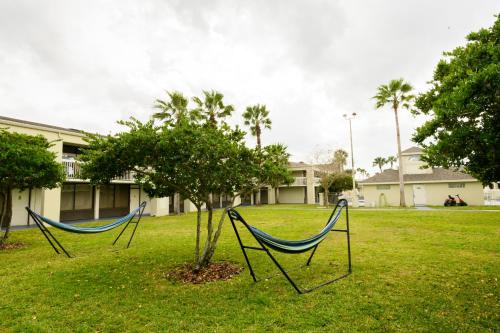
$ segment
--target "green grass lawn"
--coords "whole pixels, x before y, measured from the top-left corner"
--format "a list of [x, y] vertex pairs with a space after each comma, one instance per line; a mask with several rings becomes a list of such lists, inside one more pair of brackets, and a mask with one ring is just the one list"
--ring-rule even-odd
[[[198, 285], [186, 285], [168, 280], [164, 276], [168, 270], [193, 258], [195, 219], [194, 214], [156, 218], [144, 218], [130, 249], [116, 251], [109, 245], [117, 234], [79, 235], [56, 232], [63, 244], [77, 258], [71, 259], [55, 255], [37, 229], [18, 231], [12, 234], [12, 241], [23, 241], [27, 246], [22, 249], [0, 252], [0, 332], [154, 332], [161, 331], [182, 332], [262, 332], [266, 331], [325, 332], [340, 331], [464, 332], [499, 331], [500, 327], [500, 212], [418, 211], [411, 209], [382, 211], [351, 210], [353, 274], [345, 279], [305, 295], [298, 295], [282, 276], [254, 284], [246, 268], [242, 274], [231, 280]], [[271, 207], [252, 207], [239, 209], [249, 222], [278, 237], [294, 239], [305, 237], [322, 228], [329, 213], [327, 209], [306, 209], [281, 205], [278, 210]], [[305, 287], [346, 271], [345, 239], [341, 233], [334, 233], [319, 247], [310, 269], [292, 274]], [[226, 223], [214, 260], [227, 260], [244, 265], [244, 260], [230, 224]], [[277, 269], [263, 253], [255, 251], [251, 255], [258, 276], [263, 277], [276, 273]], [[303, 264], [308, 254], [280, 256], [288, 269]]]

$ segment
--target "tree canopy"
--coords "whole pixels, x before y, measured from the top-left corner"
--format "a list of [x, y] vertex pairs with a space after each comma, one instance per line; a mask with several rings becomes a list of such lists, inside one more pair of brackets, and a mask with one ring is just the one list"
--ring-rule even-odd
[[425, 152], [421, 159], [429, 165], [450, 168], [465, 167], [466, 171], [486, 184], [500, 179], [500, 158], [498, 152], [500, 144], [500, 17], [499, 15], [492, 27], [471, 33], [467, 37], [467, 44], [444, 53], [444, 57], [436, 66], [429, 90], [419, 95], [416, 101], [419, 113], [432, 117], [416, 130], [413, 140], [423, 146]]
[[[216, 228], [213, 222], [213, 195], [218, 194], [226, 194], [235, 197], [262, 184], [270, 185], [290, 181], [287, 167], [289, 156], [284, 145], [275, 145], [254, 149], [247, 148], [244, 141], [245, 133], [238, 128], [232, 128], [223, 121], [232, 111], [234, 107], [225, 105], [221, 92], [204, 92], [204, 100], [194, 97], [197, 108], [189, 111], [185, 98], [179, 98], [183, 116], [175, 118], [175, 122], [170, 121], [173, 114], [179, 114], [177, 106], [164, 108], [167, 113], [166, 120], [158, 125], [153, 121], [143, 123], [133, 118], [129, 121], [121, 122], [129, 130], [113, 135], [104, 136], [88, 135], [89, 148], [83, 150], [81, 158], [84, 163], [82, 169], [83, 177], [88, 178], [95, 184], [103, 184], [126, 171], [134, 171], [136, 180], [151, 197], [162, 197], [171, 196], [177, 193], [194, 204], [197, 210], [197, 225], [195, 255], [195, 270], [208, 265], [213, 254], [222, 229], [225, 214], [223, 213]], [[203, 204], [208, 211], [207, 218], [205, 244], [201, 247], [201, 214]], [[169, 94], [170, 98], [165, 105], [173, 101], [175, 96]], [[193, 118], [193, 112], [202, 116]]]
[[257, 146], [260, 147], [261, 145], [261, 134], [263, 129], [271, 129], [271, 125], [272, 123], [269, 117], [269, 109], [268, 111], [265, 105], [256, 104], [258, 105], [248, 106], [243, 114], [244, 121], [244, 125], [248, 126], [252, 135], [256, 137], [257, 141]]
[[56, 161], [56, 154], [49, 150], [53, 144], [48, 142], [43, 136], [34, 136], [18, 133], [11, 133], [4, 129], [0, 129], [0, 199], [1, 203], [0, 218], [0, 226], [5, 227], [5, 232], [0, 238], [0, 244], [8, 237], [11, 222], [12, 212], [12, 198], [11, 191], [14, 189], [24, 190], [30, 188], [54, 188], [59, 186], [63, 182], [65, 177], [62, 164]]

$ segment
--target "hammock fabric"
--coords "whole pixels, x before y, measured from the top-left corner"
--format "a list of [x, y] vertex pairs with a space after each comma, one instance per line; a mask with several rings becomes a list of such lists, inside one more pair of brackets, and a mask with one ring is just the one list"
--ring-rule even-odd
[[[234, 209], [228, 210], [228, 214], [249, 269], [251, 275], [254, 281], [257, 282], [256, 278], [249, 260], [246, 250], [258, 250], [265, 251], [291, 284], [296, 289], [298, 293], [305, 293], [348, 276], [352, 271], [351, 264], [350, 239], [348, 209], [348, 202], [341, 198], [332, 212], [324, 228], [317, 234], [311, 237], [301, 240], [286, 240], [277, 238], [270, 235], [247, 223], [239, 213]], [[306, 252], [312, 250], [305, 266], [309, 265], [316, 250], [319, 245], [328, 235], [330, 231], [343, 232], [346, 234], [348, 257], [348, 273], [312, 288], [301, 290], [282, 267], [271, 253], [269, 249], [284, 253], [295, 254]], [[241, 239], [235, 223], [237, 221], [241, 222], [252, 235], [261, 247], [249, 246], [244, 245]], [[346, 216], [346, 229], [333, 229], [338, 221], [344, 208]]]
[[[127, 248], [129, 247], [145, 208], [147, 202], [143, 202], [135, 209], [128, 214], [111, 223], [99, 226], [87, 227], [80, 227], [55, 221], [41, 215], [33, 211], [29, 207], [25, 207], [28, 213], [33, 219], [35, 223], [57, 254], [61, 253], [59, 249], [63, 251], [68, 257], [72, 257], [50, 231], [44, 223], [66, 232], [81, 234], [91, 234], [105, 232], [116, 228], [124, 224], [125, 226], [114, 241], [113, 246], [115, 244], [127, 228], [131, 223], [135, 225], [130, 238], [127, 244]], [[137, 221], [133, 221], [135, 216]]]
[[108, 231], [118, 227], [132, 219], [142, 207], [142, 205], [135, 209], [127, 215], [122, 217], [111, 223], [104, 225], [100, 226], [86, 227], [80, 227], [69, 224], [63, 223], [49, 219], [36, 213], [30, 209], [26, 208], [32, 216], [34, 215], [42, 221], [54, 227], [64, 231], [75, 233], [90, 234], [95, 233], [99, 233]]

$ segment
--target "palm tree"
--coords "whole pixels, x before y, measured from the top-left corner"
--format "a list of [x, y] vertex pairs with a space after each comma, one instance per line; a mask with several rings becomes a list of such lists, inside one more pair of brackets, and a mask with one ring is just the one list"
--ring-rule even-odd
[[193, 110], [196, 114], [199, 114], [201, 119], [205, 120], [209, 125], [213, 127], [217, 127], [218, 122], [219, 118], [223, 124], [224, 122], [224, 118], [229, 117], [234, 110], [234, 106], [230, 105], [225, 105], [223, 101], [224, 94], [213, 90], [211, 91], [203, 91], [204, 96], [204, 100], [202, 100], [198, 97], [193, 97], [193, 101], [197, 104], [197, 108]]
[[338, 166], [339, 170], [339, 172], [344, 172], [344, 165], [345, 165], [347, 160], [348, 154], [345, 150], [341, 149], [339, 149], [334, 152], [334, 163]]
[[[161, 110], [153, 115], [153, 117], [159, 119], [172, 126], [178, 126], [182, 120], [188, 119], [195, 120], [199, 117], [196, 111], [189, 111], [187, 108], [189, 101], [181, 92], [175, 91], [170, 92], [166, 91], [167, 95], [169, 96], [169, 100], [156, 99], [154, 106], [154, 108]], [[173, 193], [173, 210], [174, 214], [179, 214], [181, 201], [179, 193]]]
[[400, 201], [400, 207], [406, 207], [405, 200], [404, 189], [403, 172], [400, 136], [398, 113], [398, 109], [401, 107], [408, 109], [410, 108], [410, 102], [415, 98], [410, 93], [413, 88], [410, 84], [401, 79], [396, 80], [392, 80], [386, 85], [380, 85], [378, 88], [377, 94], [372, 98], [376, 100], [376, 110], [388, 104], [392, 107], [395, 116], [398, 152], [399, 166]]
[[257, 141], [257, 147], [261, 148], [261, 133], [263, 128], [270, 129], [272, 123], [269, 117], [269, 110], [267, 110], [265, 105], [261, 105], [257, 104], [257, 105], [247, 107], [245, 112], [243, 114], [244, 124], [249, 127], [251, 134], [256, 137]]
[[367, 177], [365, 178], [369, 177], [369, 173], [365, 170], [367, 169], [361, 168], [357, 168], [356, 171], [357, 172], [363, 177]]
[[181, 93], [176, 91], [168, 92], [167, 90], [166, 94], [170, 97], [168, 101], [156, 99], [154, 106], [154, 108], [161, 110], [153, 115], [153, 117], [174, 125], [178, 125], [181, 120], [182, 119], [188, 116], [188, 111], [187, 107], [188, 103], [188, 99]]
[[390, 167], [391, 169], [393, 168], [393, 164], [397, 162], [397, 158], [394, 156], [390, 156], [386, 158], [386, 161], [389, 165], [390, 163]]
[[381, 174], [382, 172], [382, 168], [386, 163], [387, 165], [387, 160], [385, 158], [381, 157], [376, 157], [373, 161], [373, 166], [378, 166], [380, 170]]

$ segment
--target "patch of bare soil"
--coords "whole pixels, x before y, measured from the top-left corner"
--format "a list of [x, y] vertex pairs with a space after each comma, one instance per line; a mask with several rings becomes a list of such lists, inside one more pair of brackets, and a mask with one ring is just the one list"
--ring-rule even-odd
[[19, 242], [10, 242], [6, 243], [0, 244], [0, 251], [5, 250], [12, 250], [24, 248], [25, 246], [23, 243]]
[[230, 279], [239, 274], [243, 269], [241, 266], [228, 262], [216, 262], [214, 263], [210, 263], [207, 267], [195, 272], [193, 269], [193, 264], [188, 263], [174, 269], [166, 273], [166, 278], [188, 284], [199, 284], [203, 283]]

